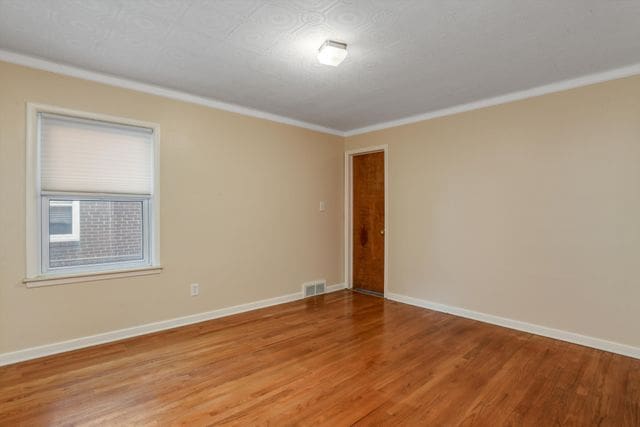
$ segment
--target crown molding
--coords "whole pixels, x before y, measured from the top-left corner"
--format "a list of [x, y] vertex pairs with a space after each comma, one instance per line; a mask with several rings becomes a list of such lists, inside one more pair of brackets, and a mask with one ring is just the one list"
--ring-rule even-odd
[[286, 117], [217, 100], [159, 86], [140, 82], [111, 75], [92, 71], [35, 57], [0, 49], [0, 61], [11, 63], [73, 77], [159, 96], [172, 99], [257, 118], [338, 136], [344, 136], [344, 132], [334, 129]]
[[539, 96], [640, 74], [640, 63], [540, 86], [429, 112], [371, 125], [346, 131], [342, 131], [274, 114], [184, 92], [101, 73], [0, 49], [0, 61], [11, 63], [109, 85], [137, 91], [235, 113], [342, 137], [349, 137], [451, 115]]
[[350, 130], [343, 133], [345, 138], [376, 131], [446, 116], [516, 101], [571, 89], [640, 74], [640, 63], [624, 67], [565, 80], [520, 91], [513, 92], [502, 95], [421, 114]]

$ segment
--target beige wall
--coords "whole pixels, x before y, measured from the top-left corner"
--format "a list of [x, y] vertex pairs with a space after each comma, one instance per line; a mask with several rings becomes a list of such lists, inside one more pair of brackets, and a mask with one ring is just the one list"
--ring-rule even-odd
[[[341, 138], [298, 128], [8, 64], [0, 61], [0, 353], [201, 312], [300, 291], [303, 282], [324, 277], [331, 284], [342, 282], [342, 188], [343, 142]], [[161, 253], [164, 270], [160, 275], [28, 289], [22, 283], [25, 271], [25, 102], [35, 102], [159, 123], [161, 128]], [[200, 297], [188, 296], [191, 282], [200, 282]], [[318, 203], [327, 200], [327, 212], [319, 212]]]
[[[0, 353], [196, 313], [299, 291], [301, 282], [325, 277], [329, 284], [342, 282], [342, 138], [0, 62]], [[640, 347], [640, 117], [640, 76], [347, 138], [346, 149], [389, 143], [390, 239], [389, 288], [391, 292], [552, 327]], [[159, 275], [30, 289], [21, 284], [25, 273], [25, 104], [29, 101], [154, 122], [161, 125], [161, 228], [163, 273]], [[201, 284], [201, 296], [189, 297], [190, 282]], [[318, 201], [327, 200], [327, 212], [318, 212]]]
[[640, 347], [640, 77], [633, 77], [348, 138], [346, 149], [389, 144], [390, 239], [389, 288], [391, 292], [597, 337]]

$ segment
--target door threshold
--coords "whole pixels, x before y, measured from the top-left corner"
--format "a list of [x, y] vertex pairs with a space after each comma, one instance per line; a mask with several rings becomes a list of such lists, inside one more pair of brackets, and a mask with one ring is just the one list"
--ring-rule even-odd
[[356, 292], [368, 295], [384, 298], [384, 294], [380, 292], [373, 291], [360, 288], [354, 288], [352, 289], [355, 293]]

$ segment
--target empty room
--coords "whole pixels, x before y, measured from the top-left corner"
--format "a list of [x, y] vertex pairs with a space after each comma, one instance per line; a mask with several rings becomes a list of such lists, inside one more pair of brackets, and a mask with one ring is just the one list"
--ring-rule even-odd
[[429, 426], [640, 426], [640, 0], [0, 0], [0, 426], [349, 425]]

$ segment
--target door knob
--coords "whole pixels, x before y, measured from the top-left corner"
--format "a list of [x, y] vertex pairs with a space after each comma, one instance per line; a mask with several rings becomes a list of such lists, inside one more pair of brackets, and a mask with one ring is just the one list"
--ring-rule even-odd
[[381, 231], [380, 229], [380, 234], [383, 235], [384, 235], [385, 231], [383, 228]]

